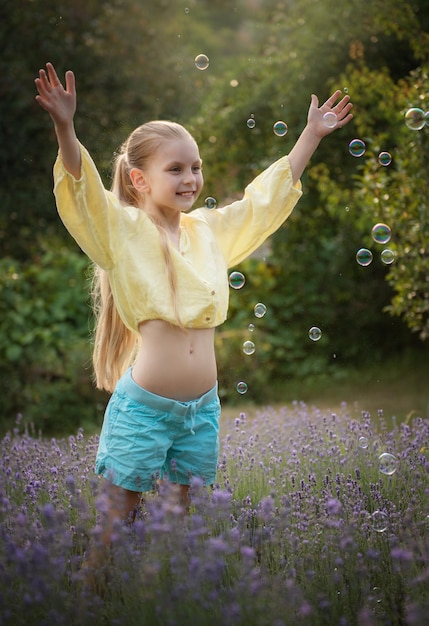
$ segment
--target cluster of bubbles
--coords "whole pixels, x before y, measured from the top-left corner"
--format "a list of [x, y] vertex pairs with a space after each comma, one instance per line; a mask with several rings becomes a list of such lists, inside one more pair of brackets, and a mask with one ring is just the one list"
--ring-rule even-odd
[[[253, 311], [256, 318], [260, 319], [266, 315], [267, 309], [266, 305], [264, 303], [258, 302], [254, 307]], [[246, 340], [243, 344], [242, 348], [245, 355], [251, 355], [255, 353], [256, 347], [254, 342], [250, 340]], [[256, 326], [251, 322], [248, 326], [248, 331], [253, 332]]]
[[[348, 147], [350, 155], [357, 158], [361, 157], [365, 154], [366, 150], [366, 145], [364, 141], [360, 139], [356, 138], [351, 140]], [[389, 166], [392, 161], [392, 155], [387, 151], [381, 151], [378, 155], [378, 160], [379, 164], [385, 167]]]
[[[386, 452], [379, 455], [378, 460], [379, 466], [379, 470], [382, 474], [390, 476], [396, 472], [398, 463], [396, 457], [390, 453]], [[358, 442], [358, 446], [362, 449], [367, 449], [369, 445], [369, 439], [365, 436], [360, 436]]]
[[[420, 130], [429, 124], [429, 111], [425, 113], [421, 108], [413, 107], [408, 110], [405, 115], [405, 123], [411, 130]], [[391, 229], [387, 224], [378, 223], [373, 226], [371, 233], [373, 239], [377, 244], [386, 245], [391, 239]], [[396, 458], [386, 453], [380, 456], [380, 472], [391, 475], [396, 470]], [[354, 138], [349, 143], [348, 148], [350, 155], [357, 158], [362, 157], [366, 152], [366, 144], [362, 139]], [[363, 267], [370, 265], [373, 259], [373, 253], [367, 248], [362, 247], [356, 252], [356, 262]], [[245, 277], [241, 272], [235, 271], [229, 275], [229, 285], [234, 289], [241, 289], [245, 283]], [[338, 119], [334, 111], [328, 111], [323, 116], [323, 122], [329, 128], [334, 129], [338, 124]], [[385, 248], [380, 253], [381, 260], [386, 266], [394, 262], [396, 254], [393, 249]], [[278, 120], [273, 125], [273, 131], [276, 136], [283, 137], [288, 133], [288, 126], [283, 120]], [[392, 163], [392, 155], [387, 151], [381, 151], [378, 155], [378, 163], [385, 168]], [[201, 54], [195, 58], [195, 64], [198, 69], [205, 70], [210, 65], [207, 55]], [[309, 338], [316, 343], [322, 336], [322, 331], [316, 326], [312, 326], [308, 332]], [[254, 342], [248, 340], [243, 343], [243, 352], [247, 355], [253, 354], [256, 348]], [[254, 309], [255, 317], [263, 317], [266, 312], [266, 306], [259, 302]], [[218, 206], [216, 199], [208, 196], [205, 200], [205, 208], [214, 209]], [[241, 394], [247, 393], [247, 384], [242, 381], [237, 384], [237, 391]], [[255, 128], [256, 124], [255, 115], [251, 114], [246, 123], [249, 129]], [[359, 441], [359, 447], [364, 448], [368, 447], [368, 439], [362, 436]], [[250, 333], [254, 331], [254, 324], [249, 324], [248, 329]], [[343, 93], [348, 93], [346, 86]], [[346, 207], [347, 212], [350, 207]]]
[[[378, 462], [379, 471], [384, 475], [391, 476], [397, 471], [397, 459], [393, 454], [385, 452], [379, 455]], [[368, 518], [374, 531], [381, 533], [387, 530], [389, 523], [389, 519], [386, 512], [379, 510], [375, 510], [372, 514], [368, 514]], [[358, 445], [361, 449], [367, 449], [369, 446], [369, 439], [365, 436], [359, 436]]]
[[[391, 237], [391, 229], [386, 223], [378, 223], [373, 226], [371, 233], [373, 239], [376, 243], [384, 245], [390, 241]], [[364, 267], [369, 265], [373, 259], [373, 254], [368, 248], [360, 248], [356, 254], [356, 260], [358, 264]], [[386, 265], [390, 265], [395, 259], [395, 252], [388, 247], [381, 252], [381, 261]]]
[[[245, 275], [238, 271], [234, 271], [229, 274], [229, 284], [232, 289], [240, 289], [245, 285]], [[253, 312], [255, 317], [259, 319], [263, 318], [267, 312], [267, 307], [263, 302], [258, 302], [254, 305]], [[254, 354], [256, 350], [256, 344], [250, 339], [243, 342], [242, 349], [244, 354], [249, 356]], [[236, 390], [240, 395], [244, 395], [248, 389], [247, 382], [241, 381], [236, 384]], [[255, 329], [255, 325], [249, 322], [248, 329], [249, 332], [253, 333]]]
[[414, 107], [409, 109], [405, 114], [405, 123], [408, 128], [412, 130], [422, 130], [425, 126], [429, 126], [429, 111], [424, 112], [421, 108]]
[[[284, 137], [288, 132], [288, 127], [287, 123], [281, 120], [277, 120], [273, 125], [273, 131], [276, 136], [280, 137]], [[256, 121], [253, 113], [247, 120], [246, 124], [249, 129], [253, 129], [256, 125]]]

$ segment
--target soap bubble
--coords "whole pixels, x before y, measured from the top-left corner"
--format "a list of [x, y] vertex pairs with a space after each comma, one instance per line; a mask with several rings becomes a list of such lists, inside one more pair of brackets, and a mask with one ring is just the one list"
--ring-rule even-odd
[[348, 87], [344, 87], [343, 90], [345, 94], [348, 94]]
[[396, 255], [396, 253], [392, 250], [388, 248], [385, 248], [381, 253], [381, 260], [384, 264], [389, 265], [393, 263], [395, 259]]
[[331, 111], [327, 111], [323, 116], [323, 121], [326, 127], [331, 128], [335, 128], [337, 125], [338, 121], [337, 117], [335, 113]]
[[205, 70], [208, 68], [209, 64], [209, 58], [204, 54], [199, 54], [195, 59], [195, 65], [197, 69], [201, 70]]
[[388, 525], [388, 517], [386, 513], [379, 510], [377, 510], [372, 513], [371, 518], [373, 529], [377, 532], [383, 532], [387, 529]]
[[244, 286], [245, 282], [245, 277], [242, 273], [237, 271], [233, 271], [229, 276], [229, 285], [234, 289], [240, 289]]
[[392, 162], [392, 157], [390, 153], [385, 151], [381, 152], [378, 157], [378, 160], [380, 164], [386, 167], [387, 166]]
[[356, 260], [360, 266], [367, 266], [372, 262], [373, 256], [371, 251], [365, 248], [360, 248], [362, 249], [359, 249], [356, 255]]
[[322, 333], [319, 327], [314, 326], [309, 329], [309, 334], [308, 332], [309, 338], [313, 341], [318, 341], [321, 339]]
[[248, 331], [251, 332], [253, 332], [255, 328], [255, 325], [253, 323], [249, 323], [248, 327]]
[[254, 307], [254, 313], [255, 317], [260, 318], [264, 317], [267, 311], [267, 308], [265, 304], [261, 303], [257, 303]]
[[353, 139], [349, 144], [349, 152], [352, 156], [357, 157], [362, 157], [366, 150], [366, 146], [364, 142], [362, 140], [358, 139]]
[[376, 243], [385, 244], [391, 239], [391, 230], [389, 226], [383, 223], [378, 223], [373, 226], [371, 233], [373, 239]]
[[253, 129], [255, 127], [256, 123], [254, 118], [250, 118], [247, 120], [247, 124], [248, 128]]
[[248, 386], [246, 382], [242, 381], [241, 381], [237, 383], [236, 388], [237, 392], [242, 395], [246, 393], [248, 389]]
[[392, 475], [396, 472], [397, 466], [397, 460], [395, 456], [389, 453], [384, 453], [379, 456], [379, 468], [380, 472], [386, 475]]
[[217, 201], [214, 197], [210, 197], [210, 196], [205, 199], [204, 204], [205, 208], [210, 209], [215, 209], [217, 206]]
[[274, 134], [280, 137], [282, 137], [286, 135], [288, 131], [288, 127], [286, 123], [283, 121], [281, 121], [280, 120], [275, 122], [273, 126], [273, 130]]
[[364, 449], [368, 448], [369, 442], [368, 443], [368, 438], [364, 436], [360, 436], [362, 437], [359, 437], [358, 444], [360, 448]]
[[428, 110], [425, 114], [425, 122], [428, 127], [429, 125], [429, 112]]
[[248, 340], [243, 343], [243, 352], [247, 355], [251, 355], [255, 353], [255, 349], [256, 349], [254, 342]]
[[405, 115], [405, 125], [412, 130], [420, 130], [424, 127], [426, 123], [425, 114], [423, 110], [419, 108], [410, 108]]

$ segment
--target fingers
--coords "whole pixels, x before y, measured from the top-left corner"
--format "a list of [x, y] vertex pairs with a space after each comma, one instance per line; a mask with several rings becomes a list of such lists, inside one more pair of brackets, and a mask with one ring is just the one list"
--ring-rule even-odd
[[[342, 94], [342, 91], [340, 90], [336, 90], [328, 99], [325, 103], [325, 106], [331, 107], [332, 109], [338, 99]], [[344, 97], [348, 98], [350, 97], [346, 96]]]
[[37, 86], [39, 91], [42, 90], [46, 92], [48, 92], [50, 87], [48, 79], [45, 70], [41, 69], [39, 72], [39, 78], [35, 79], [35, 82]]
[[[36, 84], [40, 84], [41, 87], [47, 92], [55, 88], [62, 87], [62, 83], [59, 79], [53, 64], [48, 62], [46, 65], [47, 72], [44, 68], [39, 71], [39, 79], [36, 79]], [[66, 90], [74, 94], [75, 88], [75, 80], [73, 72], [69, 70], [66, 74]]]
[[350, 101], [350, 97], [346, 94], [341, 100], [333, 109], [335, 112], [335, 109], [337, 113], [339, 113], [345, 109], [348, 108], [349, 110], [353, 106]]
[[73, 72], [69, 70], [70, 71], [67, 71], [65, 76], [66, 82], [66, 91], [71, 94], [75, 95], [76, 91], [75, 84], [75, 77]]
[[342, 94], [341, 90], [336, 90], [326, 102], [323, 106], [331, 108], [336, 114], [340, 113], [348, 104], [350, 100], [350, 95], [345, 95], [338, 103], [337, 100]]
[[337, 118], [337, 128], [341, 128], [351, 121], [353, 116], [350, 112], [354, 105], [350, 101], [350, 95], [344, 95], [338, 103], [337, 101], [342, 94], [342, 90], [336, 90], [331, 96], [325, 103], [324, 107], [330, 107], [330, 110], [336, 114]]
[[342, 118], [338, 120], [337, 127], [337, 128], [341, 128], [351, 121], [351, 120], [353, 117], [354, 116], [350, 113], [349, 113]]
[[49, 61], [46, 65], [50, 83], [53, 87], [57, 87], [61, 84], [57, 74], [54, 67]]

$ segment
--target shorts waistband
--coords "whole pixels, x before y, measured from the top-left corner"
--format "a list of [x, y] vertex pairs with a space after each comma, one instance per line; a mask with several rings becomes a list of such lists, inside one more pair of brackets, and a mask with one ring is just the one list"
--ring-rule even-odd
[[165, 412], [179, 416], [185, 416], [191, 411], [193, 414], [198, 408], [209, 404], [218, 398], [218, 383], [197, 399], [184, 402], [158, 395], [148, 391], [136, 383], [132, 377], [132, 370], [130, 367], [118, 383], [118, 388], [121, 388], [130, 397], [135, 401], [153, 408], [153, 409]]

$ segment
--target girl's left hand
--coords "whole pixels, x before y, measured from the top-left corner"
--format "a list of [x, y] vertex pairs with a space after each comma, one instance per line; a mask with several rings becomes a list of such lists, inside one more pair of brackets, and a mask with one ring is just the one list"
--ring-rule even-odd
[[[308, 114], [308, 125], [314, 134], [321, 138], [329, 134], [335, 130], [343, 127], [351, 120], [353, 116], [350, 112], [353, 106], [348, 95], [346, 95], [339, 100], [342, 94], [341, 90], [336, 90], [325, 103], [319, 107], [319, 102], [317, 96], [313, 94], [311, 97], [311, 102]], [[327, 113], [334, 114], [326, 116]]]
[[39, 72], [39, 77], [34, 80], [38, 91], [36, 98], [37, 102], [49, 113], [54, 123], [58, 127], [73, 125], [73, 120], [76, 110], [76, 97], [75, 78], [72, 71], [68, 71], [65, 76], [66, 82], [65, 90], [59, 79], [54, 67], [51, 63], [47, 63], [47, 70], [41, 69]]

